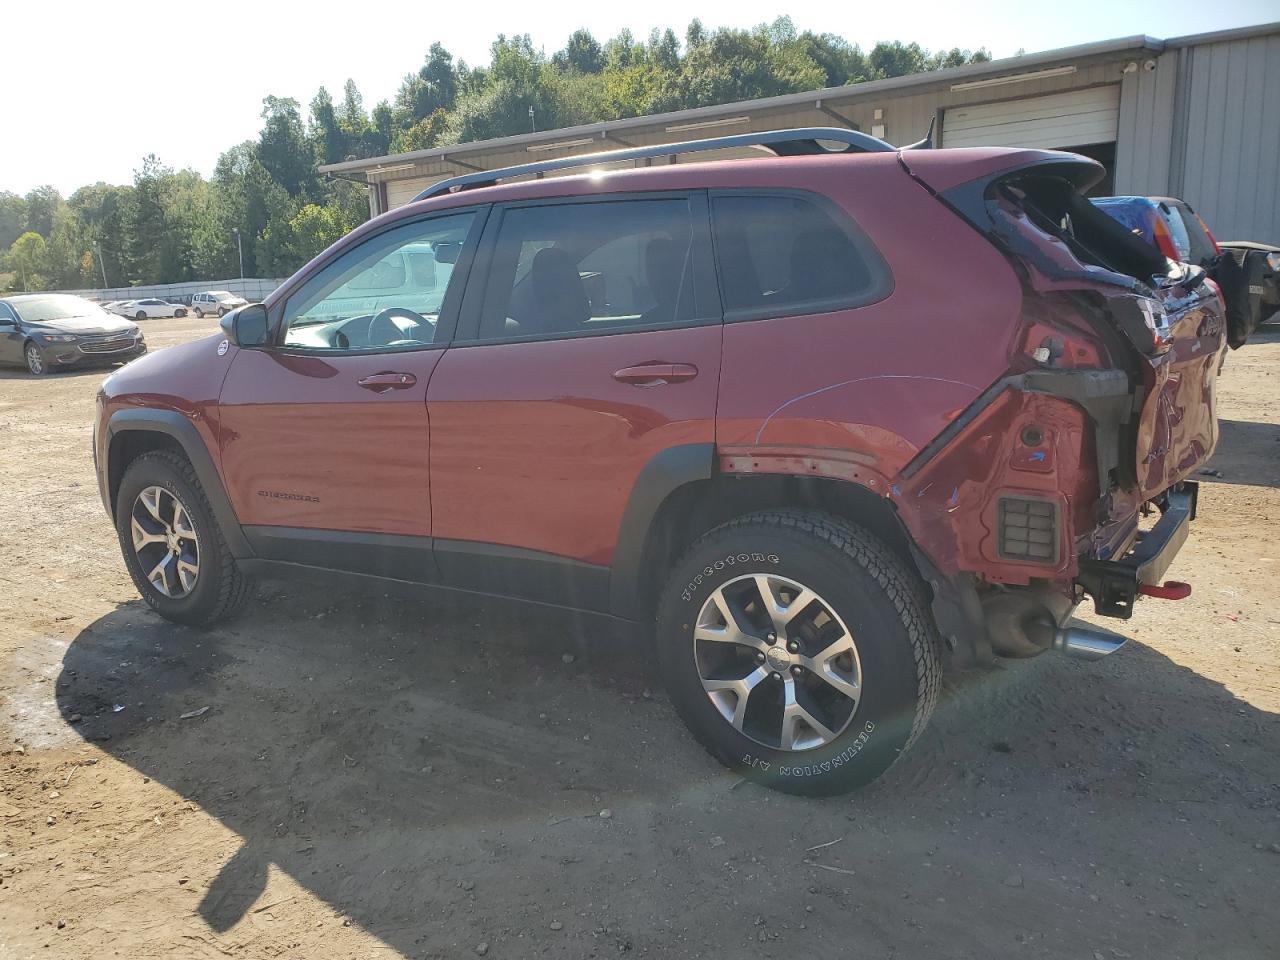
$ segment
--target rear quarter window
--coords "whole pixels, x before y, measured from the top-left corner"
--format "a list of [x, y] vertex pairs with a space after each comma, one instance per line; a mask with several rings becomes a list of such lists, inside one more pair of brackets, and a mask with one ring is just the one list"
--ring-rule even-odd
[[747, 320], [825, 312], [861, 306], [883, 299], [892, 291], [892, 278], [887, 265], [869, 240], [844, 212], [829, 201], [807, 193], [732, 193], [714, 194], [711, 201], [717, 261], [726, 321]]

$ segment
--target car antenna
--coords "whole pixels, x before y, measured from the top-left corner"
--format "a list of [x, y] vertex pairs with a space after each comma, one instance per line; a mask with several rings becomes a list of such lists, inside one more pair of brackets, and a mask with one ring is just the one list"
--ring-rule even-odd
[[935, 147], [933, 140], [936, 119], [936, 115], [930, 118], [928, 130], [924, 138], [920, 140], [900, 148], [904, 150], [927, 149], [934, 149]]

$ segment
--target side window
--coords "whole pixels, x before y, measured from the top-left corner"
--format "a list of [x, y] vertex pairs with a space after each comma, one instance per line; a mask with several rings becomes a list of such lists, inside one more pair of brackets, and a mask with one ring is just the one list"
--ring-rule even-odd
[[0, 303], [0, 323], [11, 324], [16, 324], [17, 320], [16, 316], [7, 304]]
[[796, 195], [717, 195], [712, 198], [713, 225], [726, 320], [748, 319], [822, 312], [866, 304], [884, 298], [892, 288], [888, 268], [866, 238], [854, 234], [818, 203]]
[[474, 210], [406, 224], [365, 240], [326, 265], [289, 297], [283, 312], [284, 346], [320, 350], [402, 350], [431, 344], [436, 341], [437, 324], [456, 264], [476, 217]]
[[502, 216], [483, 299], [479, 338], [574, 336], [618, 330], [676, 325], [694, 321], [698, 313], [693, 280], [693, 214], [687, 198], [549, 204], [506, 209]]

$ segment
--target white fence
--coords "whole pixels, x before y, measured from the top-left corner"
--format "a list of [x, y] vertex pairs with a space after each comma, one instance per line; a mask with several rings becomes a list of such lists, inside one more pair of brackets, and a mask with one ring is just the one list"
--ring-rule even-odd
[[165, 300], [174, 297], [189, 297], [194, 294], [209, 291], [228, 291], [251, 301], [260, 301], [282, 283], [282, 279], [239, 278], [115, 288], [56, 291], [80, 296], [97, 301], [126, 300], [153, 298]]

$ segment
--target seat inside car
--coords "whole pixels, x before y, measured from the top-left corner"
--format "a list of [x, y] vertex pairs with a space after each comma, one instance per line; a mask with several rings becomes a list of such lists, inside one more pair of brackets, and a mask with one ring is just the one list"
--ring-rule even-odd
[[581, 278], [571, 255], [562, 248], [553, 246], [539, 250], [533, 258], [530, 276], [533, 297], [523, 315], [518, 318], [522, 335], [542, 335], [573, 330], [583, 325], [590, 318], [590, 307]]

